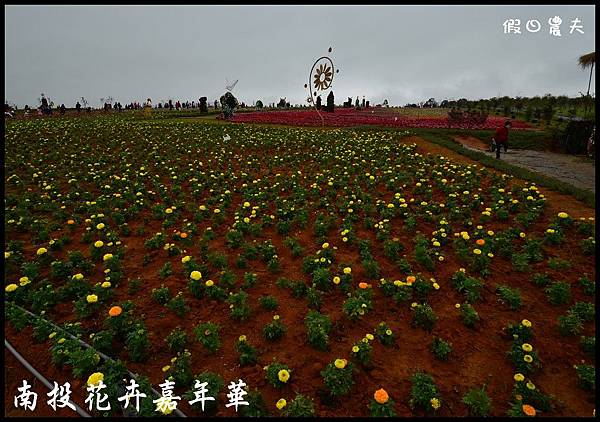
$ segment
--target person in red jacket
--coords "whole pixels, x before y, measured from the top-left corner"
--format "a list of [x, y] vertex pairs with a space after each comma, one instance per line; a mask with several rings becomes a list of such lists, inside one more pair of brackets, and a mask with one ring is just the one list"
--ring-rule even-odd
[[507, 151], [508, 137], [508, 131], [511, 127], [511, 123], [510, 120], [506, 120], [503, 126], [497, 129], [493, 138], [492, 139], [492, 153], [495, 149], [496, 153], [496, 158], [500, 158], [500, 148], [503, 147], [506, 154]]

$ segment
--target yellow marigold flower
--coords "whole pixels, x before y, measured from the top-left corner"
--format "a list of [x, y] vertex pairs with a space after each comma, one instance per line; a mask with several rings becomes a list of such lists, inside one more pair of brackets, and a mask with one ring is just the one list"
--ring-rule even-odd
[[522, 232], [518, 235], [522, 238], [525, 238], [526, 236], [527, 235], [523, 232]]
[[280, 316], [279, 318], [279, 315], [274, 315], [273, 318], [275, 320], [279, 320]]
[[565, 212], [559, 212], [558, 215], [558, 217], [564, 219], [570, 216]]
[[368, 340], [372, 340], [370, 341], [374, 340], [374, 336], [371, 334], [369, 333], [365, 336]]
[[202, 205], [200, 205], [199, 208], [200, 211], [205, 211], [207, 209], [206, 206]]
[[113, 258], [113, 255], [109, 253], [110, 254], [105, 254], [103, 257], [103, 261], [107, 261]]
[[525, 356], [524, 354], [523, 360], [528, 363], [531, 363], [533, 361], [533, 357], [531, 355], [527, 354]]
[[531, 327], [532, 325], [532, 324], [529, 320], [525, 319], [523, 319], [521, 323], [523, 326], [527, 327]]
[[524, 375], [520, 373], [516, 373], [513, 378], [514, 378], [515, 381], [520, 382], [524, 380], [525, 379]]
[[278, 378], [281, 382], [285, 383], [289, 380], [290, 376], [289, 370], [283, 369], [278, 372]]
[[5, 251], [4, 253], [5, 259], [7, 259], [11, 256], [11, 252], [9, 251]]
[[166, 372], [170, 369], [170, 365], [167, 365], [162, 368], [162, 372]]
[[338, 284], [342, 281], [341, 280], [339, 276], [335, 276], [333, 279], [333, 283], [337, 285]]
[[433, 285], [434, 289], [438, 290], [440, 287], [438, 283], [433, 283]]
[[199, 271], [192, 271], [190, 274], [190, 278], [191, 278], [196, 281], [201, 279], [202, 275]]
[[479, 255], [483, 252], [481, 250], [476, 248], [477, 249], [473, 249], [473, 253], [477, 255]]
[[100, 372], [97, 372], [92, 374], [88, 377], [87, 384], [89, 386], [95, 385], [97, 384], [104, 379], [104, 374]]
[[103, 229], [105, 226], [105, 224], [104, 223], [100, 223], [96, 225], [96, 228], [99, 230]]
[[530, 390], [535, 390], [536, 386], [530, 381], [529, 380], [526, 384], [526, 387]]
[[169, 407], [172, 400], [170, 399], [163, 401], [164, 405], [164, 406], [161, 407], [160, 410], [163, 415], [168, 415], [172, 413], [173, 411], [174, 410], [170, 407]]
[[75, 274], [72, 278], [75, 280], [79, 280], [78, 281], [83, 279], [84, 278], [83, 274], [79, 273]]
[[214, 214], [218, 214], [222, 211], [218, 208], [217, 208], [214, 210]]
[[169, 208], [167, 208], [166, 210], [165, 208], [165, 213], [169, 214], [173, 213], [173, 209]]
[[238, 339], [241, 343], [242, 342], [246, 341], [246, 336], [244, 335], [240, 335]]
[[53, 332], [47, 337], [50, 339], [54, 338], [57, 334], [57, 332]]
[[67, 340], [64, 338], [62, 338], [58, 340], [58, 344], [61, 344], [65, 342]]
[[352, 347], [352, 352], [354, 353], [358, 353], [360, 349], [359, 347], [355, 345], [355, 346]]
[[5, 291], [7, 292], [11, 292], [15, 291], [18, 287], [17, 284], [11, 283], [5, 287]]
[[283, 397], [276, 402], [276, 408], [280, 410], [284, 408], [287, 404], [286, 400]]
[[346, 367], [347, 361], [344, 359], [336, 359], [334, 363], [335, 367], [339, 369], [342, 369]]
[[44, 254], [47, 253], [47, 249], [42, 247], [38, 249], [36, 253], [39, 256]]
[[385, 333], [389, 336], [392, 335], [392, 330], [388, 329], [387, 329]]
[[191, 260], [191, 256], [184, 256], [181, 260], [182, 263], [186, 263], [190, 261]]
[[461, 307], [461, 304], [460, 303], [456, 303], [455, 305], [455, 309], [456, 307], [457, 309]]
[[214, 284], [213, 280], [207, 280], [205, 284], [208, 287], [210, 287], [214, 285]]
[[412, 304], [411, 302], [411, 307], [414, 308], [419, 304], [417, 302], [413, 302]]
[[532, 345], [528, 343], [525, 343], [521, 345], [522, 349], [523, 350], [527, 352], [531, 352], [533, 349]]
[[345, 267], [343, 270], [344, 274], [349, 275], [351, 272], [351, 268], [349, 267]]
[[86, 296], [87, 303], [93, 303], [97, 302], [98, 298], [97, 295], [93, 294]]
[[104, 245], [103, 241], [99, 240], [95, 242], [94, 245], [96, 248], [100, 248]]
[[102, 283], [101, 286], [103, 288], [107, 288], [111, 287], [111, 283], [108, 281], [106, 281]]
[[435, 398], [432, 398], [430, 401], [432, 408], [436, 410], [440, 408], [441, 407], [441, 403], [439, 399]]
[[322, 244], [322, 248], [325, 249], [326, 249], [330, 246], [328, 242], [326, 242]]

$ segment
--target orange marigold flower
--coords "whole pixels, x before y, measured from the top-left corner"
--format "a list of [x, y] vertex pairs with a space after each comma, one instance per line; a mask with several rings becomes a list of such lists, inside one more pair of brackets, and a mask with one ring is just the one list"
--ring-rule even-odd
[[366, 282], [362, 282], [360, 283], [359, 284], [359, 288], [364, 289], [368, 288], [368, 284]]
[[182, 232], [181, 234], [180, 232], [180, 238], [183, 238], [184, 239], [188, 237], [188, 234], [186, 232]]
[[70, 218], [67, 222], [68, 225], [72, 225], [75, 224], [75, 221], [71, 219]]
[[523, 412], [528, 416], [534, 416], [536, 415], [536, 411], [534, 407], [530, 405], [526, 404], [525, 403], [522, 407]]
[[375, 392], [374, 397], [377, 403], [381, 404], [385, 404], [389, 399], [389, 396], [387, 392], [382, 388]]
[[113, 317], [119, 316], [122, 312], [122, 308], [119, 306], [114, 306], [109, 310], [109, 314], [112, 318]]
[[407, 283], [411, 284], [415, 282], [416, 281], [416, 277], [414, 276], [407, 276], [406, 281]]
[[483, 239], [478, 239], [476, 242], [477, 245], [482, 246], [485, 244], [485, 240]]

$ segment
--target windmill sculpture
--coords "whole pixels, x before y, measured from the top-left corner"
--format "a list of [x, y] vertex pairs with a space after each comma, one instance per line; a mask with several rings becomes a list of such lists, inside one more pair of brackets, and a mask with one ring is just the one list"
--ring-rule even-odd
[[[331, 89], [333, 78], [335, 73], [339, 73], [339, 69], [335, 69], [332, 59], [328, 56], [322, 56], [315, 61], [312, 66], [309, 75], [308, 84], [304, 84], [304, 88], [309, 90], [308, 102], [313, 105], [322, 121], [322, 125], [325, 126], [324, 119], [316, 105], [316, 98], [321, 94]], [[328, 53], [332, 53], [332, 49], [330, 46]]]

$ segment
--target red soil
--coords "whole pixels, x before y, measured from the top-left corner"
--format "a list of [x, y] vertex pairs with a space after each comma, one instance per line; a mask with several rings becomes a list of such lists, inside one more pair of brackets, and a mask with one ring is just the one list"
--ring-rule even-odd
[[[493, 405], [491, 415], [504, 415], [511, 397], [514, 370], [506, 356], [512, 342], [501, 337], [502, 327], [525, 318], [533, 322], [534, 344], [544, 368], [531, 378], [545, 393], [554, 395], [561, 400], [553, 416], [591, 416], [595, 396], [578, 388], [572, 365], [586, 359], [576, 340], [566, 342], [557, 332], [557, 317], [566, 313], [569, 306], [550, 306], [542, 290], [530, 282], [531, 273], [547, 271], [553, 279], [574, 282], [581, 276], [595, 277], [595, 261], [581, 255], [575, 238], [551, 250], [544, 250], [549, 255], [571, 260], [575, 274], [569, 275], [546, 268], [545, 262], [533, 265], [529, 274], [514, 272], [509, 261], [499, 259], [493, 262], [482, 302], [474, 305], [482, 319], [480, 326], [473, 330], [464, 326], [454, 305], [464, 300], [450, 285], [450, 276], [459, 269], [458, 258], [448, 249], [445, 265], [438, 265], [434, 275], [422, 268], [417, 269], [426, 277], [434, 276], [442, 287], [428, 299], [439, 319], [432, 333], [410, 327], [411, 313], [409, 304], [398, 305], [375, 287], [373, 303], [377, 306], [362, 320], [352, 323], [343, 315], [341, 305], [345, 297], [339, 290], [324, 301], [321, 312], [329, 315], [334, 325], [328, 352], [317, 351], [306, 343], [304, 321], [307, 310], [305, 299], [292, 298], [290, 291], [276, 287], [275, 282], [279, 277], [294, 279], [304, 278], [301, 258], [294, 258], [274, 229], [265, 229], [259, 241], [270, 239], [278, 250], [282, 272], [273, 276], [263, 263], [257, 261], [247, 270], [258, 274], [258, 283], [249, 292], [253, 316], [248, 322], [233, 323], [229, 316], [228, 304], [205, 299], [198, 301], [190, 295], [179, 257], [170, 257], [162, 250], [151, 252], [156, 258], [148, 265], [143, 265], [144, 237], [134, 235], [136, 227], [143, 225], [141, 217], [137, 223], [130, 223], [132, 236], [122, 239], [127, 248], [123, 271], [126, 277], [143, 279], [143, 285], [135, 295], [128, 295], [126, 281], [115, 288], [114, 303], [129, 299], [134, 300], [136, 315], [143, 315], [150, 334], [152, 353], [147, 363], [130, 363], [122, 344], [115, 344], [116, 354], [126, 362], [129, 370], [148, 376], [155, 387], [165, 379], [161, 369], [172, 357], [163, 338], [178, 325], [188, 332], [194, 374], [209, 370], [219, 373], [227, 384], [241, 377], [250, 387], [261, 391], [270, 412], [276, 416], [275, 402], [282, 397], [290, 401], [298, 392], [314, 398], [318, 416], [356, 416], [368, 414], [367, 406], [376, 390], [383, 387], [396, 402], [395, 410], [399, 416], [410, 416], [414, 413], [409, 409], [410, 377], [415, 370], [422, 369], [434, 375], [442, 396], [441, 416], [464, 416], [469, 412], [461, 400], [468, 388], [485, 384]], [[327, 405], [320, 402], [319, 392], [323, 385], [320, 370], [335, 357], [348, 358], [352, 344], [374, 329], [380, 321], [386, 321], [397, 337], [396, 346], [387, 349], [377, 341], [373, 341], [373, 369], [357, 371], [354, 377], [355, 384], [350, 395]], [[49, 344], [33, 344], [30, 327], [18, 334], [5, 323], [5, 335], [16, 349], [50, 380], [69, 381], [78, 393], [74, 400], [83, 407], [83, 380], [74, 380], [69, 369], [59, 371], [50, 363]], [[173, 292], [182, 291], [192, 310], [181, 319], [151, 299], [151, 290], [163, 283]], [[192, 330], [195, 325], [209, 320], [220, 325], [222, 346], [215, 355], [209, 355], [193, 337]], [[263, 369], [275, 357], [292, 368], [292, 378], [282, 390], [276, 390], [266, 382]], [[10, 364], [10, 357], [5, 368], [5, 407], [10, 410], [17, 385], [25, 378], [31, 383], [32, 377], [19, 365]], [[241, 369], [233, 345], [241, 333], [260, 351], [259, 364]], [[374, 258], [380, 263], [381, 274], [392, 279], [400, 277], [396, 266], [387, 259], [373, 232], [360, 229], [357, 235], [371, 240]], [[524, 305], [518, 312], [498, 303], [494, 290], [497, 283], [520, 289]], [[568, 203], [544, 190], [549, 198], [550, 208], [569, 212], [574, 217], [593, 215], [594, 211], [569, 198]], [[261, 328], [277, 313], [289, 330], [279, 342], [270, 343], [261, 338]], [[211, 250], [227, 253], [230, 267], [240, 281], [245, 271], [237, 269], [234, 264], [235, 255], [223, 244], [228, 222], [215, 229], [216, 239], [210, 243]], [[453, 351], [448, 362], [436, 361], [430, 351], [431, 338], [436, 335], [452, 342]], [[418, 142], [420, 151], [440, 154], [465, 162], [471, 160], [412, 136], [402, 142]], [[335, 239], [329, 243], [337, 247], [336, 258], [341, 261], [360, 262], [357, 250]], [[57, 323], [76, 320], [71, 303], [63, 303], [53, 309], [48, 316]], [[87, 245], [77, 243], [84, 231], [80, 227], [71, 236], [75, 241], [54, 256], [64, 259], [67, 250], [79, 250], [88, 257]], [[277, 311], [267, 312], [258, 307], [258, 298], [263, 295], [274, 295], [281, 305]], [[297, 236], [308, 254], [313, 252], [314, 239], [311, 229], [291, 234]], [[399, 238], [410, 255], [413, 235], [393, 225], [392, 236]], [[217, 416], [236, 416], [234, 408], [225, 408], [227, 387], [221, 393]], [[175, 274], [163, 280], [158, 275], [159, 268], [168, 260], [172, 262]], [[24, 254], [31, 257], [36, 250], [27, 240], [11, 232], [11, 239], [25, 240]], [[87, 328], [102, 329], [102, 319], [88, 319], [81, 323]], [[367, 279], [361, 265], [354, 265], [353, 277], [356, 282]], [[199, 415], [184, 400], [177, 407], [188, 415]], [[145, 228], [147, 233], [162, 231], [159, 221], [151, 221]], [[554, 215], [553, 210], [535, 226], [540, 231]], [[572, 301], [588, 300], [574, 285]], [[420, 232], [427, 234], [433, 230], [433, 226], [419, 224]], [[594, 335], [594, 324], [586, 324], [584, 335]], [[43, 387], [37, 389], [43, 402], [37, 408], [46, 407]], [[217, 273], [203, 275], [203, 279], [219, 280]], [[504, 225], [492, 222], [489, 229], [500, 230]], [[91, 279], [102, 279], [101, 268], [97, 272]], [[200, 231], [211, 223], [199, 224]], [[18, 415], [8, 409], [6, 415]]]

